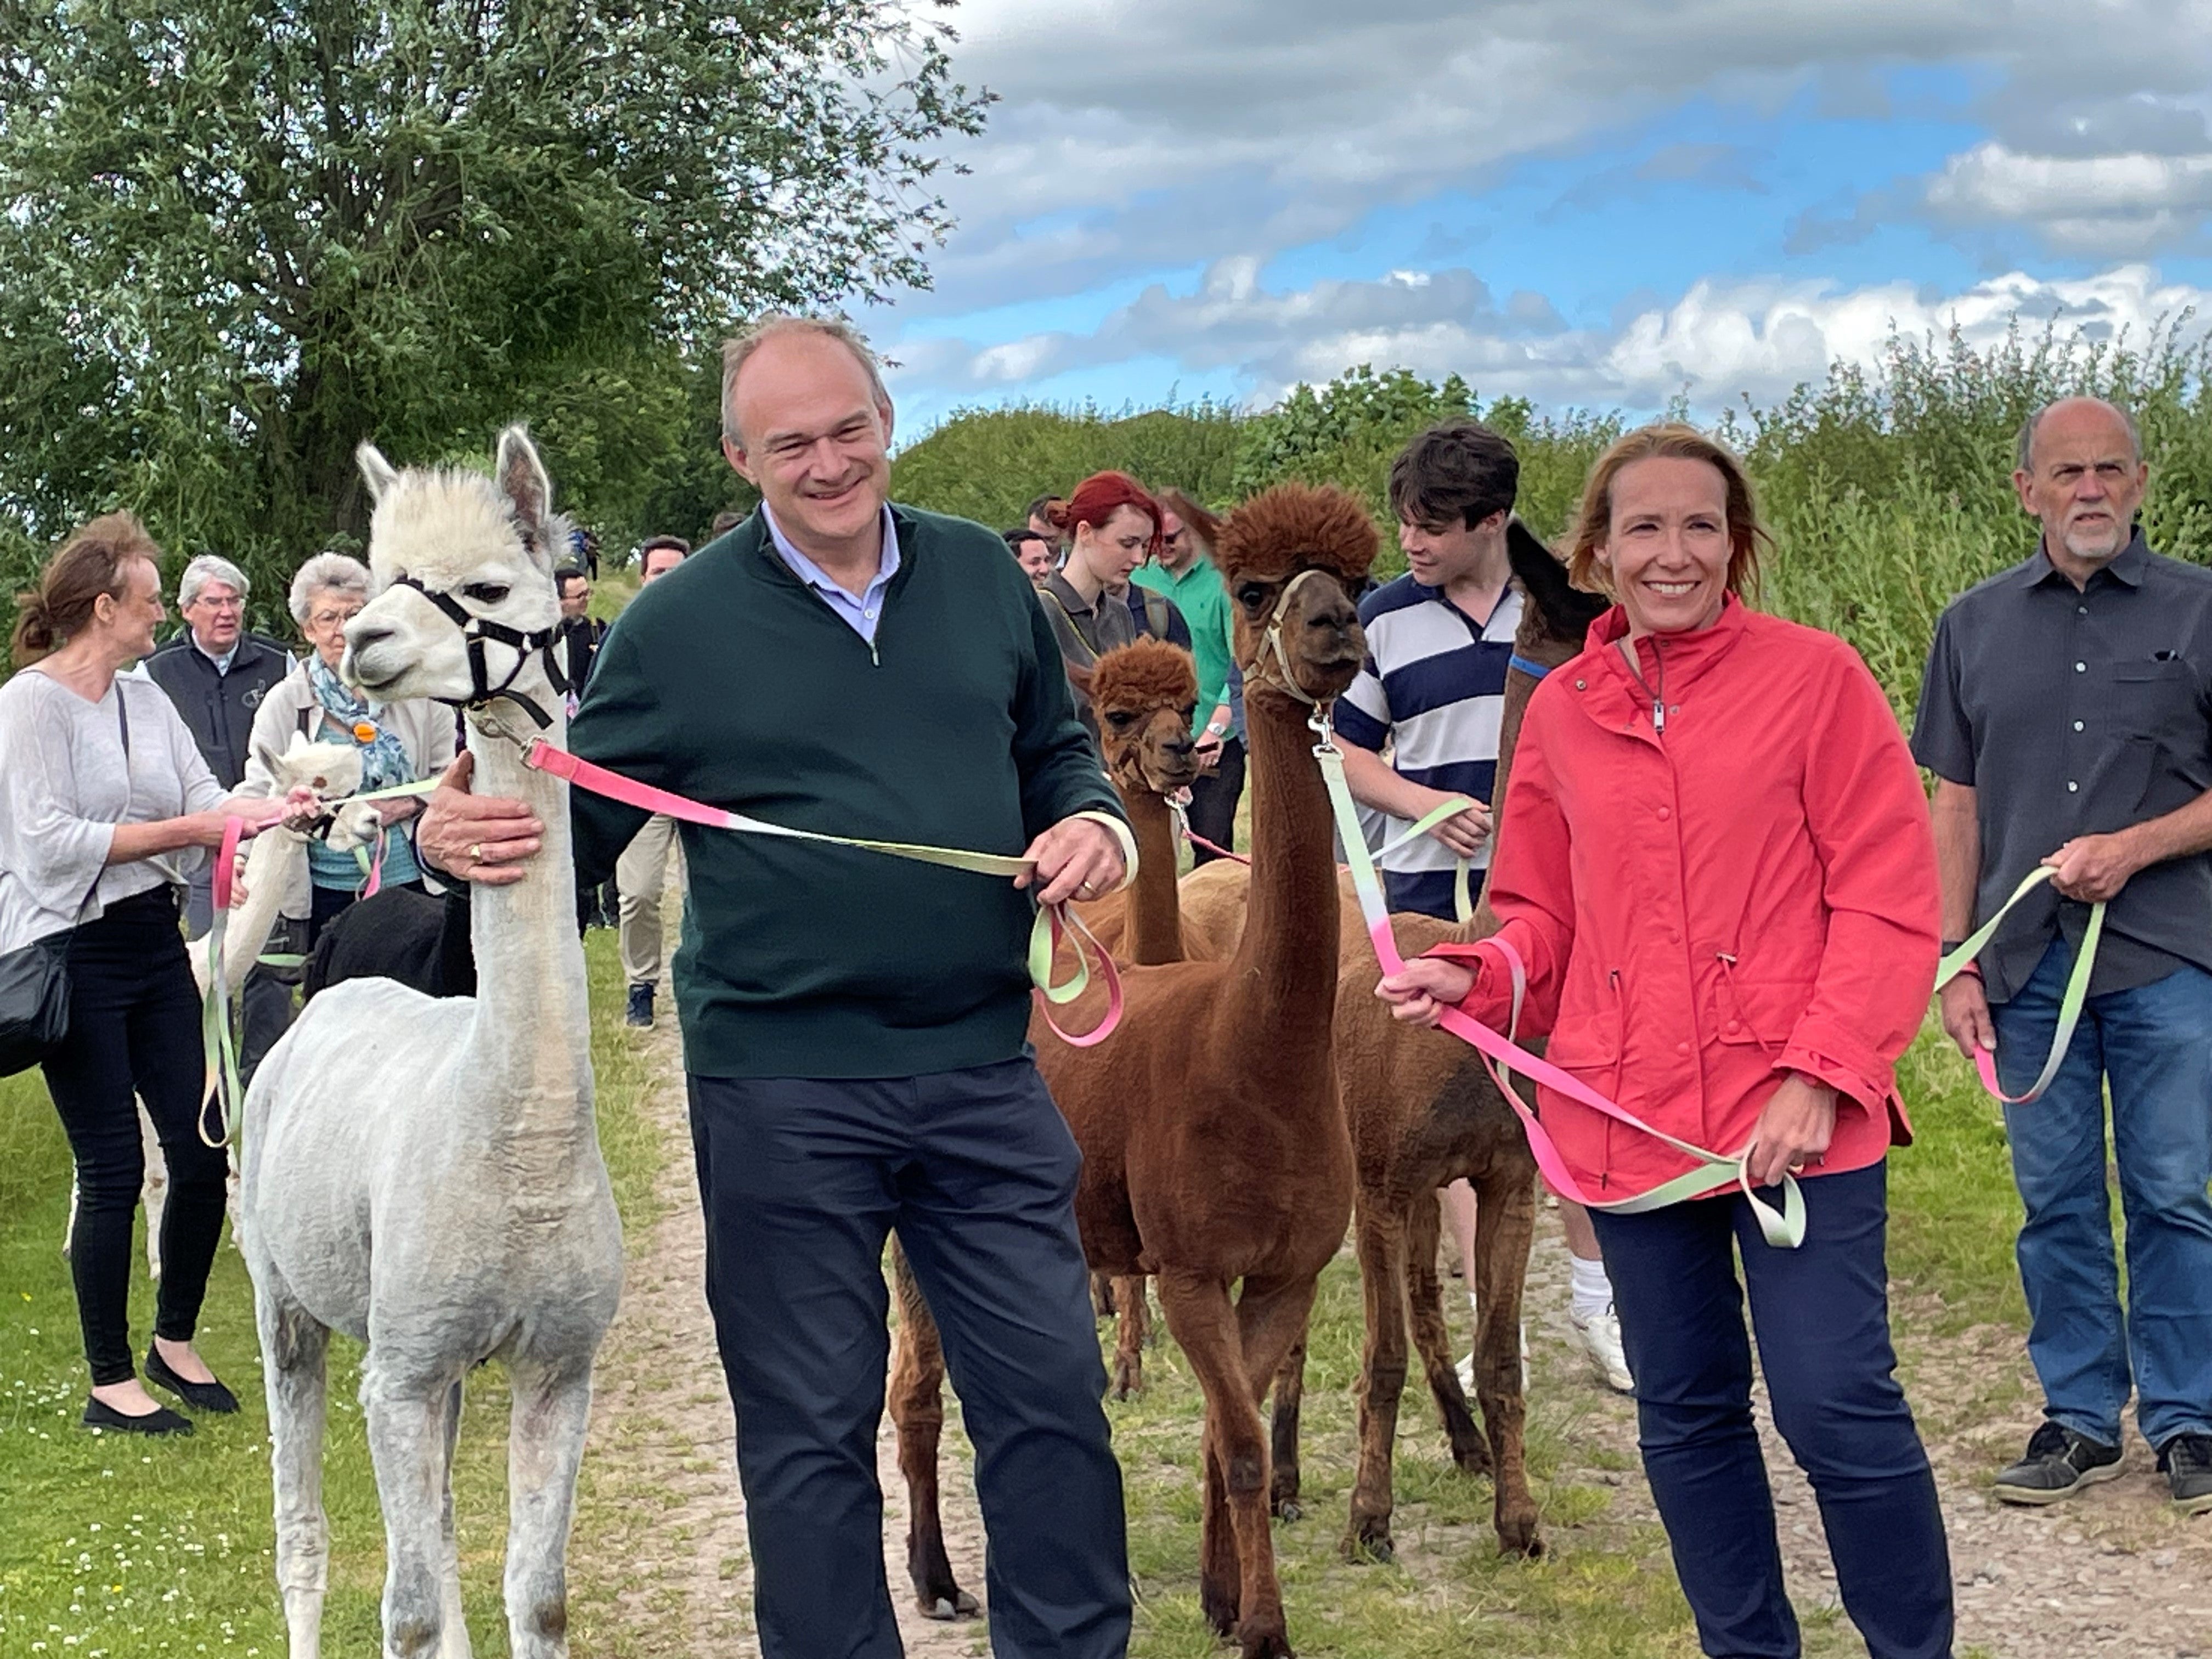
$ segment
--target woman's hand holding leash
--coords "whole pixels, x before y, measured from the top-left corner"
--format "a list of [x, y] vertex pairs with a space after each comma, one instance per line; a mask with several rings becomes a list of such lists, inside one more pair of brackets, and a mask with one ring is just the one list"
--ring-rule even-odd
[[1746, 1157], [1747, 1172], [1753, 1187], [1765, 1187], [1778, 1184], [1784, 1174], [1799, 1172], [1808, 1164], [1819, 1164], [1832, 1141], [1835, 1117], [1836, 1091], [1832, 1086], [1792, 1071], [1764, 1107]]
[[1445, 1007], [1457, 1006], [1472, 992], [1475, 975], [1460, 963], [1433, 957], [1417, 957], [1406, 963], [1403, 971], [1384, 977], [1376, 986], [1376, 995], [1391, 1005], [1394, 1017], [1403, 1023], [1434, 1028]]

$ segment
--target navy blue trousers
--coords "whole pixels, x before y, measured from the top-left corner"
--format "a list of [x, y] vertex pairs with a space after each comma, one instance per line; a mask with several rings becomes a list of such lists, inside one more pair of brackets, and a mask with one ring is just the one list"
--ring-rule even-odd
[[1808, 1236], [1795, 1251], [1766, 1245], [1741, 1194], [1694, 1200], [1638, 1216], [1592, 1212], [1636, 1383], [1642, 1456], [1705, 1654], [1718, 1659], [1798, 1659], [1801, 1637], [1784, 1588], [1771, 1496], [1750, 1405], [1753, 1365], [1742, 1310], [1745, 1287], [1776, 1425], [1815, 1491], [1844, 1609], [1865, 1640], [1871, 1659], [1948, 1659], [1954, 1623], [1948, 1548], [1931, 1469], [1894, 1371], [1886, 1297], [1886, 1164], [1803, 1181]]
[[757, 1621], [765, 1659], [895, 1659], [902, 1651], [886, 1583], [876, 1444], [886, 1386], [888, 1293], [881, 1258], [895, 1227], [941, 1332], [946, 1363], [975, 1452], [975, 1481], [988, 1538], [986, 1577], [992, 1644], [998, 1659], [1121, 1659], [1131, 1624], [1121, 1482], [1101, 1401], [1105, 1382], [1073, 1205], [1080, 1155], [1030, 1060], [889, 1081], [690, 1079], [690, 1117], [706, 1221], [707, 1291], [737, 1413], [738, 1462], [756, 1574]]

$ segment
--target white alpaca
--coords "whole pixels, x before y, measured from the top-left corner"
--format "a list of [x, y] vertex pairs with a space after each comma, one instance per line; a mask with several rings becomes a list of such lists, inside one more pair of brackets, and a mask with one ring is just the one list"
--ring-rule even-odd
[[[276, 926], [286, 886], [303, 878], [307, 834], [278, 826], [262, 832], [251, 843], [240, 884], [241, 897], [227, 922], [224, 961], [227, 994], [234, 999]], [[360, 788], [360, 751], [348, 744], [312, 742], [295, 732], [289, 747], [271, 763], [276, 799], [295, 788], [307, 787], [328, 799], [353, 794]], [[149, 1115], [139, 1103], [143, 1158], [142, 1203], [146, 1219], [146, 1246], [150, 1278], [161, 1277], [161, 1231], [168, 1182], [165, 1157]], [[337, 810], [327, 842], [340, 852], [372, 843], [376, 822], [373, 803], [362, 803]], [[210, 934], [189, 943], [187, 953], [198, 990], [204, 996], [211, 981]], [[70, 1255], [79, 1206], [79, 1188], [74, 1175], [62, 1255]], [[236, 1179], [234, 1169], [229, 1200], [234, 1224], [236, 1218]]]
[[[471, 926], [480, 985], [476, 998], [434, 1000], [387, 979], [349, 980], [318, 995], [264, 1061], [248, 1091], [243, 1131], [243, 1249], [253, 1279], [271, 1429], [279, 1579], [295, 1659], [318, 1656], [329, 1542], [320, 1492], [327, 1336], [333, 1329], [367, 1341], [360, 1390], [388, 1540], [383, 1621], [386, 1659], [466, 1656], [449, 1476], [464, 1376], [480, 1361], [502, 1359], [513, 1380], [506, 1598], [513, 1659], [560, 1659], [567, 1654], [565, 1554], [596, 1350], [615, 1312], [623, 1270], [619, 1224], [596, 1138], [585, 969], [575, 924], [566, 785], [523, 767], [515, 738], [539, 735], [514, 701], [480, 701], [512, 666], [511, 689], [548, 714], [556, 743], [564, 726], [539, 648], [558, 619], [547, 529], [550, 485], [521, 428], [501, 435], [496, 483], [471, 472], [396, 471], [367, 444], [359, 455], [374, 501], [369, 560], [382, 590], [348, 629], [347, 675], [374, 696], [467, 701], [477, 788], [526, 801], [544, 826], [542, 851], [515, 884], [476, 890]], [[492, 632], [472, 641], [438, 605], [457, 605]]]

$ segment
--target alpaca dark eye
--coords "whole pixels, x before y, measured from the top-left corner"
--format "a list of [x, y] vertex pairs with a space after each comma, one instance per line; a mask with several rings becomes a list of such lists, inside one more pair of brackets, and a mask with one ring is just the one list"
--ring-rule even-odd
[[1133, 722], [1133, 716], [1129, 711], [1109, 711], [1105, 717], [1108, 723], [1117, 730], [1124, 729]]
[[481, 604], [495, 605], [504, 602], [511, 590], [507, 586], [490, 583], [471, 583], [461, 589], [465, 596]]
[[1187, 724], [1195, 714], [1196, 706], [1194, 702], [1183, 705], [1179, 711]]
[[1249, 584], [1239, 589], [1237, 596], [1240, 603], [1248, 610], [1257, 610], [1267, 598], [1267, 590], [1261, 586]]

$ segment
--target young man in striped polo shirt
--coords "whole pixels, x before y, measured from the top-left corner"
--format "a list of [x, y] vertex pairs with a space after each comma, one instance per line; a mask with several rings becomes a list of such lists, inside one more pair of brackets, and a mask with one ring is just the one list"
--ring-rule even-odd
[[[1389, 494], [1409, 571], [1364, 599], [1359, 608], [1370, 653], [1362, 672], [1337, 706], [1335, 722], [1351, 791], [1362, 805], [1386, 815], [1391, 838], [1448, 799], [1471, 799], [1476, 806], [1383, 857], [1382, 876], [1391, 908], [1451, 919], [1457, 860], [1486, 869], [1505, 683], [1523, 598], [1511, 584], [1506, 533], [1517, 488], [1518, 459], [1510, 441], [1472, 419], [1447, 422], [1416, 437], [1393, 465]], [[1572, 1265], [1571, 1319], [1593, 1363], [1610, 1386], [1626, 1392], [1631, 1384], [1608, 1283], [1586, 1211], [1564, 1200], [1559, 1204]], [[1447, 1189], [1446, 1208], [1465, 1262], [1472, 1260], [1475, 1200], [1463, 1181]]]

